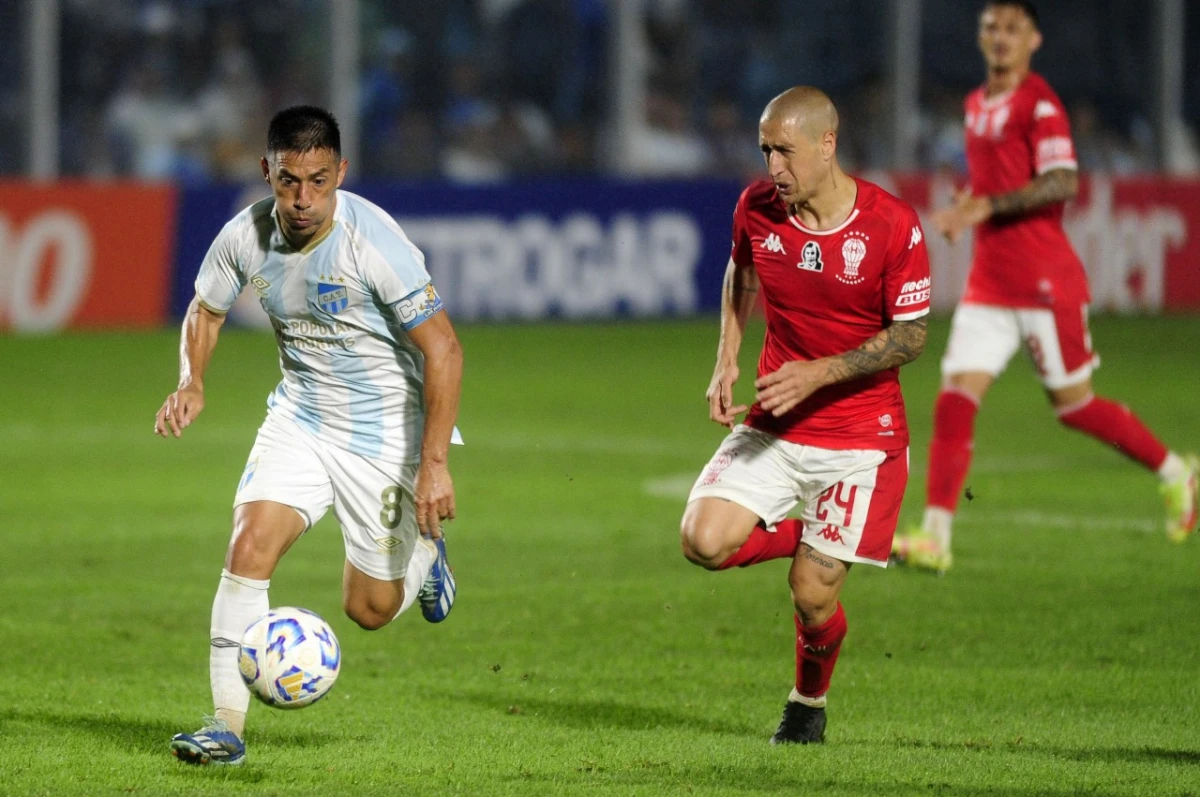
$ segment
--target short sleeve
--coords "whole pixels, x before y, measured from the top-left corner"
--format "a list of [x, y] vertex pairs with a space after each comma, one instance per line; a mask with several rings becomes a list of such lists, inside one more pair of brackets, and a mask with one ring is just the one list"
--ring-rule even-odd
[[431, 280], [426, 268], [424, 255], [407, 237], [394, 221], [388, 218], [372, 220], [371, 224], [363, 228], [368, 250], [367, 265], [367, 279], [378, 298], [384, 305], [393, 305], [425, 287]]
[[433, 285], [425, 265], [424, 255], [407, 237], [397, 223], [385, 214], [369, 209], [364, 215], [361, 229], [367, 245], [367, 280], [381, 303], [390, 307], [404, 330], [411, 330], [445, 308], [443, 302]]
[[196, 295], [208, 309], [223, 314], [228, 312], [246, 284], [246, 277], [239, 259], [238, 232], [241, 228], [239, 220], [235, 218], [226, 224], [211, 245], [201, 265], [195, 284]]
[[924, 232], [915, 212], [906, 206], [902, 224], [898, 226], [890, 254], [884, 268], [885, 313], [890, 321], [910, 321], [929, 314], [931, 290], [930, 267]]
[[743, 265], [748, 265], [752, 263], [752, 245], [747, 223], [747, 207], [749, 188], [741, 194], [734, 210], [732, 234], [733, 232], [731, 257], [736, 264]]
[[1030, 143], [1034, 158], [1035, 173], [1039, 176], [1055, 169], [1077, 169], [1077, 161], [1066, 111], [1058, 97], [1051, 92], [1046, 92], [1037, 99], [1033, 111], [1033, 118], [1030, 130]]

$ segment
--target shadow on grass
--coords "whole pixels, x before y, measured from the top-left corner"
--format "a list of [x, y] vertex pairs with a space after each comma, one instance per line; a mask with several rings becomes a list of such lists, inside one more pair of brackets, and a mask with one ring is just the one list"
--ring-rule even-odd
[[[976, 741], [950, 742], [909, 739], [899, 739], [890, 743], [897, 746], [920, 749], [933, 749], [955, 752], [978, 751], [1012, 753], [1025, 753], [1082, 762], [1143, 763], [1167, 763], [1200, 764], [1200, 750], [1176, 749], [1153, 747], [1086, 747], [1076, 748], [1064, 746], [1024, 742], [1004, 742]], [[873, 741], [872, 746], [881, 744]]]
[[[0, 728], [4, 722], [24, 722], [59, 729], [66, 732], [80, 732], [93, 734], [104, 739], [105, 743], [114, 746], [127, 746], [133, 749], [166, 753], [169, 739], [184, 728], [167, 720], [150, 721], [114, 714], [70, 714], [52, 711], [27, 711], [15, 709], [0, 709]], [[336, 734], [293, 729], [254, 728], [252, 741], [276, 745], [303, 748], [318, 748], [341, 741]]]
[[644, 707], [607, 701], [564, 698], [556, 700], [525, 698], [516, 701], [493, 695], [470, 694], [454, 696], [502, 713], [536, 717], [567, 727], [581, 729], [603, 727], [627, 730], [651, 730], [659, 728], [679, 728], [697, 732], [744, 737], [757, 737], [764, 733], [760, 723], [736, 723], [718, 720], [699, 714], [692, 714], [668, 709]]

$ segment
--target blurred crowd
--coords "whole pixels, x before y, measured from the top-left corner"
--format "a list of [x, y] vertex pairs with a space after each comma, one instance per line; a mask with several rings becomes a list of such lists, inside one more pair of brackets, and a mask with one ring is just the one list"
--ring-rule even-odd
[[[357, 179], [440, 178], [477, 183], [536, 175], [604, 172], [613, 165], [611, 34], [615, 0], [442, 0], [438, 4], [361, 0], [360, 150]], [[329, 0], [62, 0], [62, 170], [65, 175], [176, 180], [184, 183], [245, 180], [256, 171], [271, 112], [299, 101], [330, 105]], [[889, 101], [889, 30], [884, 0], [644, 0], [644, 36], [648, 58], [644, 128], [630, 139], [624, 155], [633, 173], [659, 177], [722, 176], [745, 179], [761, 170], [756, 138], [756, 118], [766, 100], [790, 84], [811, 83], [827, 89], [842, 110], [841, 156], [852, 170], [892, 167]], [[1151, 89], [1144, 78], [1153, 35], [1146, 13], [1128, 13], [1118, 0], [1058, 0], [1042, 4], [1048, 45], [1035, 62], [1067, 100], [1083, 168], [1125, 174], [1156, 168]], [[920, 114], [915, 121], [917, 167], [962, 169], [962, 95], [983, 78], [974, 40], [976, 2], [924, 0]], [[18, 25], [0, 25], [0, 66], [8, 66], [0, 95], [0, 174], [21, 172], [20, 129]], [[1194, 63], [1188, 77], [1188, 120], [1166, 142], [1174, 171], [1200, 173], [1195, 127], [1200, 115], [1200, 88]]]

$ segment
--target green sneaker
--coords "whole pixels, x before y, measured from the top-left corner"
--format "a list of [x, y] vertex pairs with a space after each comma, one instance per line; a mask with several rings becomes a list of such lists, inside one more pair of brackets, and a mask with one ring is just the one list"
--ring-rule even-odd
[[952, 556], [948, 548], [944, 548], [936, 538], [918, 526], [911, 526], [903, 532], [895, 534], [893, 540], [890, 559], [894, 563], [943, 575], [952, 565]]
[[1169, 540], [1176, 543], [1183, 543], [1190, 537], [1197, 527], [1200, 492], [1200, 459], [1193, 453], [1184, 457], [1188, 470], [1183, 478], [1160, 485], [1166, 509], [1165, 529]]

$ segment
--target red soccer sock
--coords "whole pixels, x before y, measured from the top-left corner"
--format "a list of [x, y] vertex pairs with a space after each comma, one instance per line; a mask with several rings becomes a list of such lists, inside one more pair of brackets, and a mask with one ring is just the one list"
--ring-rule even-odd
[[936, 399], [934, 415], [934, 430], [930, 450], [927, 478], [927, 506], [943, 508], [952, 512], [956, 509], [969, 468], [972, 455], [974, 423], [978, 408], [976, 401], [965, 393], [943, 389]]
[[823, 625], [810, 628], [803, 626], [798, 615], [794, 617], [797, 634], [797, 648], [796, 690], [804, 697], [816, 698], [825, 694], [829, 687], [832, 675], [840, 650], [840, 646], [847, 632], [847, 621], [840, 601], [835, 612]]
[[1059, 419], [1063, 424], [1109, 444], [1128, 457], [1140, 463], [1152, 471], [1157, 471], [1167, 458], [1168, 450], [1128, 407], [1098, 396], [1093, 396], [1083, 403], [1059, 412]]
[[756, 526], [747, 540], [724, 562], [718, 568], [727, 569], [734, 567], [744, 567], [779, 558], [792, 558], [795, 554], [799, 544], [801, 533], [801, 522], [794, 519], [785, 519], [775, 526], [774, 530], [768, 530], [761, 525]]

